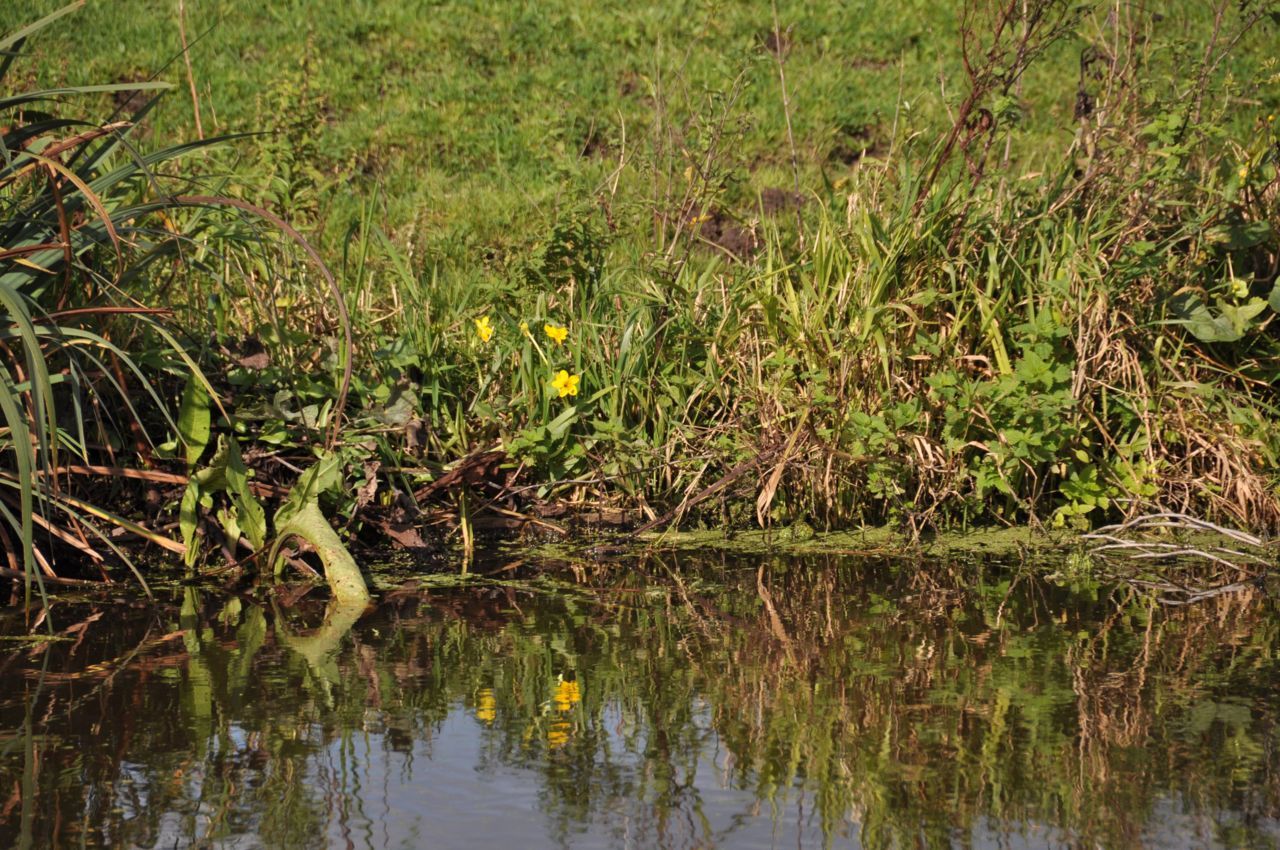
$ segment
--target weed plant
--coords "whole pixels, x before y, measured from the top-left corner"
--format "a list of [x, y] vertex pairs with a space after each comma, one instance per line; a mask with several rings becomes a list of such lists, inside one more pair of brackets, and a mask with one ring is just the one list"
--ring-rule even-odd
[[[198, 256], [220, 274], [193, 280], [171, 304], [216, 382], [211, 425], [270, 476], [275, 463], [309, 464], [335, 424], [345, 424], [338, 454], [356, 488], [333, 504], [351, 531], [420, 517], [443, 494], [464, 530], [478, 507], [520, 514], [553, 505], [620, 509], [632, 518], [721, 525], [805, 522], [824, 528], [891, 522], [914, 532], [996, 522], [1078, 526], [1161, 506], [1266, 530], [1280, 526], [1276, 417], [1277, 123], [1280, 75], [1266, 49], [1280, 13], [1274, 2], [1122, 5], [968, 0], [944, 15], [936, 3], [885, 20], [780, 4], [776, 18], [741, 7], [676, 16], [645, 5], [614, 12], [567, 1], [536, 11], [514, 5], [408, 21], [397, 5], [371, 3], [345, 30], [323, 15], [269, 63], [197, 61], [196, 97], [173, 98], [149, 129], [163, 138], [199, 109], [242, 127], [253, 116], [288, 116], [227, 154], [211, 154], [191, 167], [227, 193], [287, 214], [336, 267], [357, 343], [349, 362], [334, 304], [310, 265], [276, 244], [244, 242]], [[240, 22], [231, 3], [187, 23], [205, 44], [221, 40], [261, 58], [280, 31], [271, 11]], [[231, 494], [204, 493], [198, 533], [239, 558], [237, 535], [217, 519]], [[135, 44], [137, 23], [103, 6], [70, 39], [90, 46], [105, 32]], [[417, 55], [429, 35], [444, 45], [420, 71], [386, 64], [392, 55]], [[102, 56], [61, 75], [126, 73]], [[502, 475], [462, 475], [480, 458], [498, 457]], [[375, 69], [384, 91], [371, 92], [360, 68]], [[344, 406], [344, 363], [352, 363], [350, 402]], [[129, 61], [148, 69], [164, 62], [141, 53]]]

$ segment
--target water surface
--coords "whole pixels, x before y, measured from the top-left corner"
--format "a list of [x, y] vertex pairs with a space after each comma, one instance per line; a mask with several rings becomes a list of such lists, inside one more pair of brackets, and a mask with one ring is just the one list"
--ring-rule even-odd
[[[1224, 596], [1193, 608], [1163, 610], [1121, 591], [1073, 590], [983, 565], [897, 565], [837, 558], [725, 560], [650, 556], [521, 579], [451, 587], [402, 575], [368, 612], [327, 611], [324, 600], [284, 593], [234, 597], [188, 587], [169, 591], [155, 604], [102, 598], [56, 602], [50, 613], [61, 635], [54, 643], [0, 643], [0, 846], [33, 847], [817, 847], [1273, 847], [1280, 844], [1280, 783], [1277, 779], [1277, 618], [1262, 594]], [[0, 635], [26, 632], [22, 612], [0, 613]]]

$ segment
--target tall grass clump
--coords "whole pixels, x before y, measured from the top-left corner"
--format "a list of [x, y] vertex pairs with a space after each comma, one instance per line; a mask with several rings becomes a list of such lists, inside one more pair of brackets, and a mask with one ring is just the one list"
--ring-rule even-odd
[[[887, 147], [804, 204], [799, 234], [790, 215], [728, 215], [732, 181], [717, 173], [716, 141], [684, 175], [690, 189], [664, 195], [675, 208], [573, 207], [558, 214], [534, 253], [500, 278], [435, 266], [416, 276], [403, 256], [396, 292], [417, 319], [399, 356], [414, 363], [399, 379], [421, 393], [429, 445], [417, 449], [444, 459], [498, 448], [526, 487], [489, 492], [509, 507], [554, 495], [586, 507], [627, 507], [636, 522], [809, 523], [830, 527], [889, 522], [913, 531], [994, 522], [1076, 526], [1161, 506], [1270, 530], [1280, 526], [1276, 428], [1277, 308], [1276, 76], [1238, 81], [1221, 70], [1240, 41], [1274, 25], [1272, 3], [1218, 4], [1200, 42], [1175, 42], [1148, 12], [1041, 2], [969, 2], [960, 19], [961, 88], [949, 127], [933, 135], [904, 125]], [[1080, 58], [1075, 114], [1058, 150], [1019, 160], [1022, 85], [1036, 62], [1065, 53]], [[630, 214], [662, 224], [661, 244], [638, 244], [619, 235], [618, 220]], [[657, 143], [634, 166], [670, 177]], [[563, 341], [543, 328], [566, 328]]]
[[[291, 118], [243, 141], [230, 169], [213, 157], [182, 171], [199, 144], [138, 154], [135, 122], [79, 123], [37, 110], [55, 100], [151, 86], [137, 82], [7, 99], [4, 281], [11, 326], [5, 391], [10, 551], [39, 563], [38, 532], [88, 553], [93, 517], [184, 553], [190, 566], [216, 550], [237, 566], [271, 549], [264, 500], [284, 496], [301, 469], [349, 535], [429, 548], [424, 526], [455, 527], [468, 547], [478, 526], [552, 530], [573, 514], [641, 529], [681, 525], [896, 525], [911, 533], [989, 523], [1079, 527], [1160, 507], [1267, 530], [1280, 527], [1277, 324], [1277, 67], [1264, 59], [1236, 77], [1237, 52], [1264, 43], [1280, 11], [1270, 0], [1142, 7], [1040, 0], [965, 0], [936, 110], [913, 105], [902, 92], [892, 119], [869, 131], [860, 148], [805, 166], [806, 152], [832, 147], [804, 137], [803, 103], [787, 95], [790, 38], [781, 19], [691, 83], [679, 62], [659, 50], [653, 75], [625, 74], [626, 126], [593, 128], [574, 173], [599, 176], [593, 192], [532, 198], [518, 229], [458, 227], [429, 237], [392, 219], [402, 182], [351, 193], [326, 124], [336, 118], [317, 75], [291, 71], [255, 95], [260, 113]], [[109, 514], [66, 488], [108, 468], [112, 478], [158, 484], [149, 513], [176, 518], [177, 541], [138, 521], [142, 508]], [[775, 147], [748, 155], [764, 79], [778, 83]], [[266, 233], [223, 226], [209, 208], [229, 206], [258, 215], [303, 248], [301, 255]], [[280, 528], [302, 510], [316, 532], [316, 491], [275, 517]], [[216, 194], [194, 186], [193, 174], [217, 175]], [[469, 169], [482, 154], [455, 150]], [[190, 377], [197, 362], [216, 378]]]
[[[185, 372], [184, 355], [162, 323], [166, 312], [136, 300], [137, 282], [180, 250], [178, 238], [156, 214], [155, 172], [194, 150], [191, 146], [143, 155], [132, 145], [132, 130], [151, 104], [126, 119], [101, 123], [60, 116], [52, 109], [61, 101], [121, 90], [120, 86], [21, 91], [0, 98], [0, 155], [0, 289], [8, 324], [0, 354], [0, 406], [4, 419], [0, 537], [10, 570], [54, 578], [55, 551], [70, 549], [95, 563], [120, 550], [103, 531], [104, 523], [174, 548], [166, 537], [103, 506], [111, 501], [84, 497], [83, 478], [111, 478], [154, 448], [147, 426], [163, 423], [168, 407], [153, 387], [152, 375]], [[6, 83], [24, 41], [75, 8], [74, 4], [0, 40], [0, 82]], [[136, 83], [127, 88], [155, 94], [165, 86], [156, 83]]]
[[[234, 556], [237, 548], [263, 549], [270, 529], [259, 497], [289, 493], [273, 523], [277, 536], [307, 538], [322, 556], [331, 577], [344, 570], [351, 582], [334, 584], [335, 592], [363, 594], [363, 582], [331, 528], [316, 519], [318, 492], [330, 486], [334, 461], [311, 465], [335, 444], [340, 412], [308, 419], [303, 433], [325, 432], [303, 464], [311, 467], [294, 490], [253, 483], [233, 434], [245, 430], [221, 376], [212, 384], [200, 365], [219, 367], [228, 357], [210, 346], [195, 315], [225, 317], [228, 296], [242, 295], [283, 251], [276, 236], [285, 235], [309, 254], [318, 278], [331, 284], [312, 299], [335, 305], [339, 320], [329, 408], [340, 411], [349, 380], [350, 347], [343, 301], [328, 270], [300, 234], [275, 214], [237, 197], [208, 193], [196, 176], [212, 169], [201, 157], [214, 139], [143, 152], [137, 143], [140, 128], [166, 84], [132, 81], [115, 85], [31, 90], [0, 97], [0, 293], [9, 326], [0, 349], [0, 408], [5, 428], [0, 437], [0, 540], [10, 577], [66, 582], [67, 576], [54, 568], [62, 554], [73, 568], [128, 563], [141, 542], [194, 561], [214, 541]], [[25, 41], [83, 5], [75, 2], [0, 40], [0, 83], [6, 82]], [[75, 117], [76, 103], [88, 110], [101, 95], [117, 95], [132, 112], [101, 122]], [[245, 219], [216, 216], [224, 208], [267, 223], [272, 233], [249, 227]], [[208, 539], [202, 529], [206, 513], [225, 537]], [[180, 540], [164, 525], [176, 507]]]

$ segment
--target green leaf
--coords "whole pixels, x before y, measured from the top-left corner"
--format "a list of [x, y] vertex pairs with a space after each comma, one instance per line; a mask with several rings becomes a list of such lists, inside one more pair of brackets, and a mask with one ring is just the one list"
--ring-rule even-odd
[[194, 564], [199, 550], [195, 544], [195, 540], [199, 517], [200, 486], [196, 479], [192, 478], [189, 482], [180, 504], [179, 515], [179, 525], [183, 544], [186, 548], [184, 560], [188, 567]]
[[342, 483], [341, 462], [334, 452], [325, 452], [310, 469], [304, 472], [275, 516], [276, 541], [268, 555], [268, 563], [276, 564], [280, 546], [289, 537], [300, 537], [312, 544], [324, 563], [326, 577], [335, 598], [340, 602], [353, 602], [362, 609], [369, 599], [368, 591], [358, 567], [336, 533], [319, 510], [318, 501], [320, 493], [338, 486]]
[[1250, 222], [1217, 226], [1206, 230], [1205, 235], [1210, 242], [1220, 245], [1230, 251], [1236, 251], [1251, 248], [1268, 241], [1272, 238], [1272, 227], [1269, 221], [1262, 220]]
[[317, 504], [319, 495], [326, 491], [337, 487], [342, 481], [340, 461], [337, 455], [331, 452], [325, 452], [311, 467], [302, 474], [283, 505], [277, 510], [274, 519], [277, 530], [288, 524], [289, 520], [309, 505]]
[[182, 396], [177, 423], [180, 437], [185, 447], [187, 464], [189, 469], [193, 468], [208, 444], [211, 436], [211, 399], [202, 381], [191, 375], [187, 380]]
[[241, 535], [241, 528], [239, 523], [238, 512], [234, 505], [227, 508], [222, 508], [217, 511], [217, 519], [222, 528], [224, 533], [229, 541], [237, 541]]
[[1219, 302], [1217, 315], [1194, 294], [1188, 293], [1175, 298], [1173, 309], [1184, 317], [1176, 322], [1185, 325], [1190, 333], [1203, 342], [1234, 342], [1244, 337], [1255, 325], [1253, 320], [1268, 307], [1268, 303], [1259, 298], [1253, 298], [1242, 304], [1237, 305]]
[[570, 407], [546, 425], [548, 435], [552, 439], [559, 439], [569, 429], [576, 420], [578, 411], [576, 407]]
[[267, 532], [265, 512], [260, 503], [249, 488], [248, 471], [240, 454], [237, 443], [224, 437], [227, 461], [226, 472], [227, 488], [237, 509], [237, 513], [240, 529], [255, 549], [262, 547], [265, 543]]

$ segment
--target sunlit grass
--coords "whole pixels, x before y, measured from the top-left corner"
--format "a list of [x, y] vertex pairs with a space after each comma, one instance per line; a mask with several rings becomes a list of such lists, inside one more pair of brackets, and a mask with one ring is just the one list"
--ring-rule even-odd
[[[351, 14], [315, 13], [297, 38], [293, 11], [187, 3], [195, 98], [181, 86], [129, 132], [164, 143], [192, 125], [260, 132], [220, 151], [195, 144], [138, 160], [163, 177], [178, 152], [184, 178], [269, 209], [315, 240], [339, 274], [340, 299], [310, 264], [257, 233], [229, 236], [207, 215], [187, 208], [148, 230], [122, 219], [126, 240], [89, 198], [147, 185], [121, 173], [89, 184], [78, 230], [112, 256], [151, 251], [119, 279], [135, 299], [161, 293], [186, 343], [170, 346], [179, 362], [217, 364], [218, 436], [300, 467], [337, 442], [348, 475], [371, 470], [373, 494], [334, 496], [355, 531], [364, 507], [422, 508], [414, 495], [461, 458], [495, 451], [526, 498], [623, 509], [633, 520], [843, 527], [885, 522], [912, 532], [990, 522], [1075, 527], [1158, 503], [1264, 528], [1280, 524], [1276, 479], [1274, 285], [1275, 95], [1262, 46], [1269, 23], [1238, 9], [1222, 29], [1246, 26], [1220, 58], [1196, 47], [1216, 29], [1206, 13], [1178, 3], [1133, 20], [1126, 62], [1095, 69], [1115, 21], [1103, 10], [1066, 10], [1070, 24], [1007, 89], [985, 91], [967, 120], [959, 45], [986, 37], [934, 3], [889, 14], [779, 3], [778, 20], [747, 4], [607, 6], [586, 1], [477, 7], [449, 2], [425, 17], [395, 4], [364, 2]], [[140, 89], [153, 74], [181, 81], [173, 11], [158, 2], [129, 17], [105, 5], [83, 9], [65, 37], [86, 59], [63, 66], [35, 42], [19, 65], [30, 78], [123, 80], [79, 95], [105, 100]], [[38, 383], [23, 414], [24, 376], [13, 374], [7, 399], [38, 449], [13, 461], [17, 480], [62, 429], [68, 447], [92, 442], [60, 420]], [[42, 351], [36, 314], [13, 329], [14, 351]], [[438, 492], [457, 506], [465, 535], [476, 501]], [[11, 512], [20, 526], [35, 504], [34, 490]], [[128, 214], [155, 213], [165, 201], [152, 195]], [[20, 269], [58, 260], [50, 248]]]

